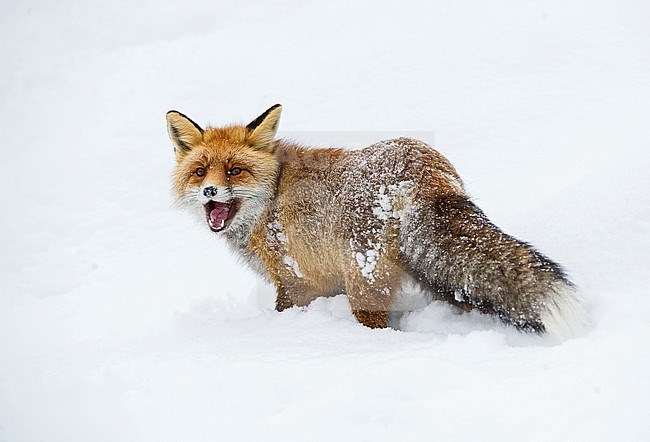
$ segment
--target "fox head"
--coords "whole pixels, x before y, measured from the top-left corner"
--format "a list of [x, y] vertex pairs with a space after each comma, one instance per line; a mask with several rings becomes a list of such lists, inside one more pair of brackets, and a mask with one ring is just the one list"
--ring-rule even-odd
[[274, 140], [278, 127], [282, 107], [277, 103], [246, 126], [235, 125], [218, 128], [208, 127], [204, 129], [180, 112], [172, 111], [167, 113], [168, 132], [174, 146], [177, 162], [174, 178], [174, 190], [180, 204], [201, 216], [213, 232], [229, 233], [238, 236], [248, 233], [265, 209], [268, 202], [274, 195], [280, 165], [276, 153], [278, 143]]

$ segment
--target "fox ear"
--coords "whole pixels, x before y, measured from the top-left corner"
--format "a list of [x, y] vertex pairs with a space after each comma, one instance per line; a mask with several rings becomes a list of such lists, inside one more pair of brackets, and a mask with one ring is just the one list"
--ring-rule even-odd
[[249, 133], [248, 137], [254, 148], [262, 150], [273, 150], [273, 144], [272, 142], [278, 129], [282, 108], [281, 104], [277, 104], [271, 107], [249, 124], [246, 127]]
[[203, 129], [198, 125], [182, 113], [172, 110], [166, 114], [167, 125], [169, 136], [173, 143], [177, 158], [179, 159], [194, 148], [198, 142], [203, 138]]

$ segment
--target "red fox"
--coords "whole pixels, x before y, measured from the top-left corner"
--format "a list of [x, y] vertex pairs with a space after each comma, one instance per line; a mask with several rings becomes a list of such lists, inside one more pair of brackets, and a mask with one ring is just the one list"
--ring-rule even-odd
[[415, 281], [436, 297], [468, 310], [474, 309], [495, 316], [523, 331], [566, 336], [584, 328], [586, 321], [576, 290], [561, 267], [528, 244], [501, 232], [467, 196], [462, 180], [448, 160], [422, 141], [406, 138], [383, 141], [359, 150], [332, 148], [311, 148], [275, 138], [282, 108], [278, 103], [246, 126], [236, 125], [204, 129], [178, 111], [167, 112], [168, 132], [174, 146], [177, 162], [173, 184], [179, 203], [195, 213], [256, 271], [276, 285], [276, 310], [307, 305], [317, 297], [346, 293], [355, 318], [370, 328], [386, 328], [396, 291], [408, 281]]

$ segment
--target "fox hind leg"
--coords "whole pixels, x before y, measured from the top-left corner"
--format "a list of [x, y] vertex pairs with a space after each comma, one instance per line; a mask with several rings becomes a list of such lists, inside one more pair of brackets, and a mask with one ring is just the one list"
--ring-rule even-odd
[[370, 328], [386, 328], [388, 324], [391, 303], [392, 301], [394, 287], [385, 280], [379, 279], [371, 279], [366, 277], [359, 272], [350, 272], [345, 279], [345, 288], [353, 314], [360, 323]]

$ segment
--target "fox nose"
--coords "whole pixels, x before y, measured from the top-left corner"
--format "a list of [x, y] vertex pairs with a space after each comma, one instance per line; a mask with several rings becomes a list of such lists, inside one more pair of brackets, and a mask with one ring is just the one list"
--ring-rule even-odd
[[212, 186], [207, 186], [203, 189], [203, 193], [206, 198], [211, 198], [217, 195], [218, 191], [216, 187]]

